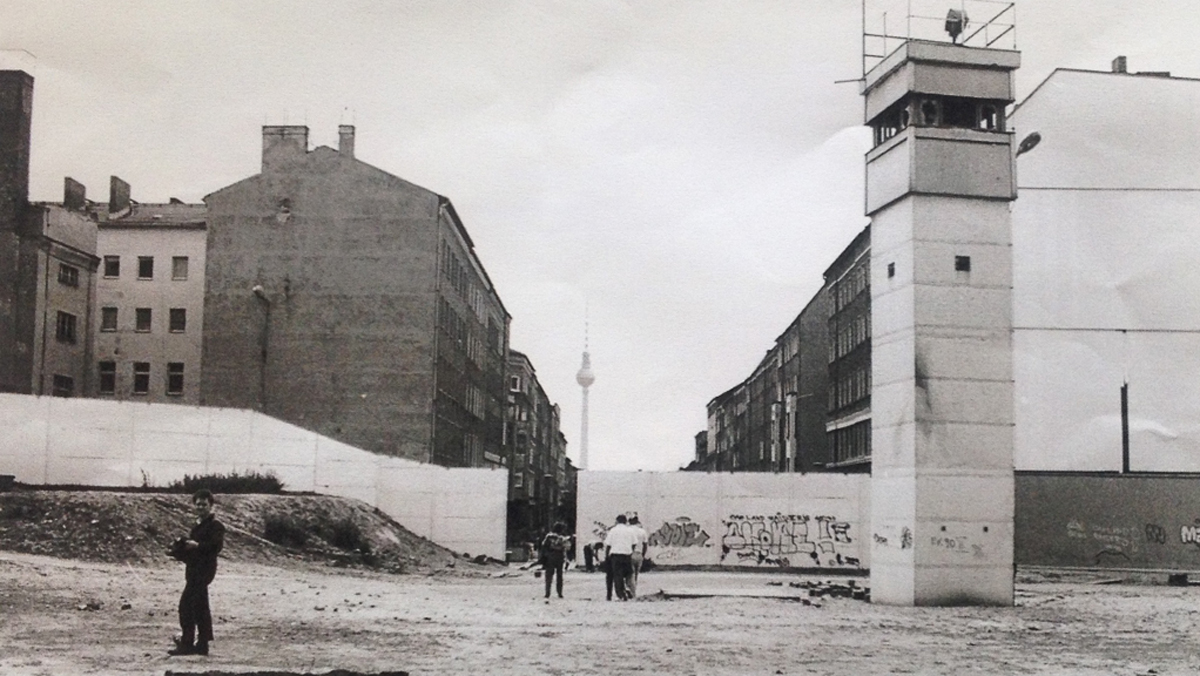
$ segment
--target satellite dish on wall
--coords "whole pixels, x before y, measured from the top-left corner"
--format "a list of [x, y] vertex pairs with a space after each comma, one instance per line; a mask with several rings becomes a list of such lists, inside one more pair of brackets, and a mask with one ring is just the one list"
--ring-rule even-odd
[[1042, 139], [1041, 135], [1036, 130], [1028, 135], [1019, 143], [1016, 155], [1017, 157], [1024, 153], [1028, 152], [1038, 145]]
[[957, 44], [958, 37], [965, 31], [969, 21], [968, 16], [965, 10], [949, 9], [945, 23], [945, 30], [952, 37], [952, 42]]

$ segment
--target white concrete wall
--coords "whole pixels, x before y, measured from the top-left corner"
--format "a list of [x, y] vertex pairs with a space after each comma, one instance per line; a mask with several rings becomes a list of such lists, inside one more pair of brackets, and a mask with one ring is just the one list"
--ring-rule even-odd
[[362, 500], [380, 509], [408, 529], [458, 553], [481, 554], [504, 560], [507, 487], [507, 471], [484, 469], [451, 469], [373, 454], [252, 411], [177, 405], [0, 394], [0, 474], [15, 474], [17, 481], [32, 484], [78, 484], [108, 486], [166, 485], [188, 474], [273, 472], [289, 490], [315, 492]]
[[[819, 474], [602, 472], [581, 471], [578, 476], [577, 534], [580, 545], [601, 540], [619, 513], [637, 514], [651, 537], [648, 557], [660, 565], [690, 565], [864, 569], [869, 567], [870, 475]], [[582, 547], [577, 547], [577, 556], [581, 558]]]

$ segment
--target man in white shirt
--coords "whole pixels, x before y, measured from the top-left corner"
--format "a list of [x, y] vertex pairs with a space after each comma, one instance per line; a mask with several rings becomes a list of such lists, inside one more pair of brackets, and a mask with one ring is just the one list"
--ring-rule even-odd
[[631, 596], [627, 586], [632, 573], [632, 555], [635, 548], [638, 544], [636, 532], [630, 527], [624, 514], [619, 514], [616, 518], [616, 524], [608, 530], [605, 540], [605, 555], [610, 567], [609, 571], [613, 578], [617, 595], [620, 600], [628, 600]]
[[629, 596], [633, 598], [636, 594], [639, 573], [648, 547], [648, 533], [640, 524], [639, 518], [636, 514], [628, 519], [629, 528], [634, 531], [637, 540], [631, 558], [631, 573], [627, 587]]

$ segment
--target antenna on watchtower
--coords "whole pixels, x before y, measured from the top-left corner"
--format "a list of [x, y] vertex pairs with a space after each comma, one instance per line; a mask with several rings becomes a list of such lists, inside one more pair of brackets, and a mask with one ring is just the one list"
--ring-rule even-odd
[[[861, 0], [863, 75], [910, 41], [943, 42], [948, 34], [953, 44], [977, 48], [1016, 49], [1016, 9], [1014, 0]], [[959, 5], [947, 11], [946, 5]]]

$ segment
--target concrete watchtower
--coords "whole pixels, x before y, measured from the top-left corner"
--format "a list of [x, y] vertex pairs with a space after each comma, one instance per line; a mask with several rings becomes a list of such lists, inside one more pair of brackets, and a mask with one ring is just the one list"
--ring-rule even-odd
[[872, 597], [875, 602], [904, 605], [1013, 604], [1013, 426], [1011, 201], [1016, 198], [1012, 136], [1005, 128], [1005, 107], [1014, 100], [1012, 76], [1020, 61], [1020, 52], [910, 39], [866, 73], [863, 83], [866, 122], [874, 129], [875, 147], [866, 155], [866, 213], [871, 219], [872, 429]]

